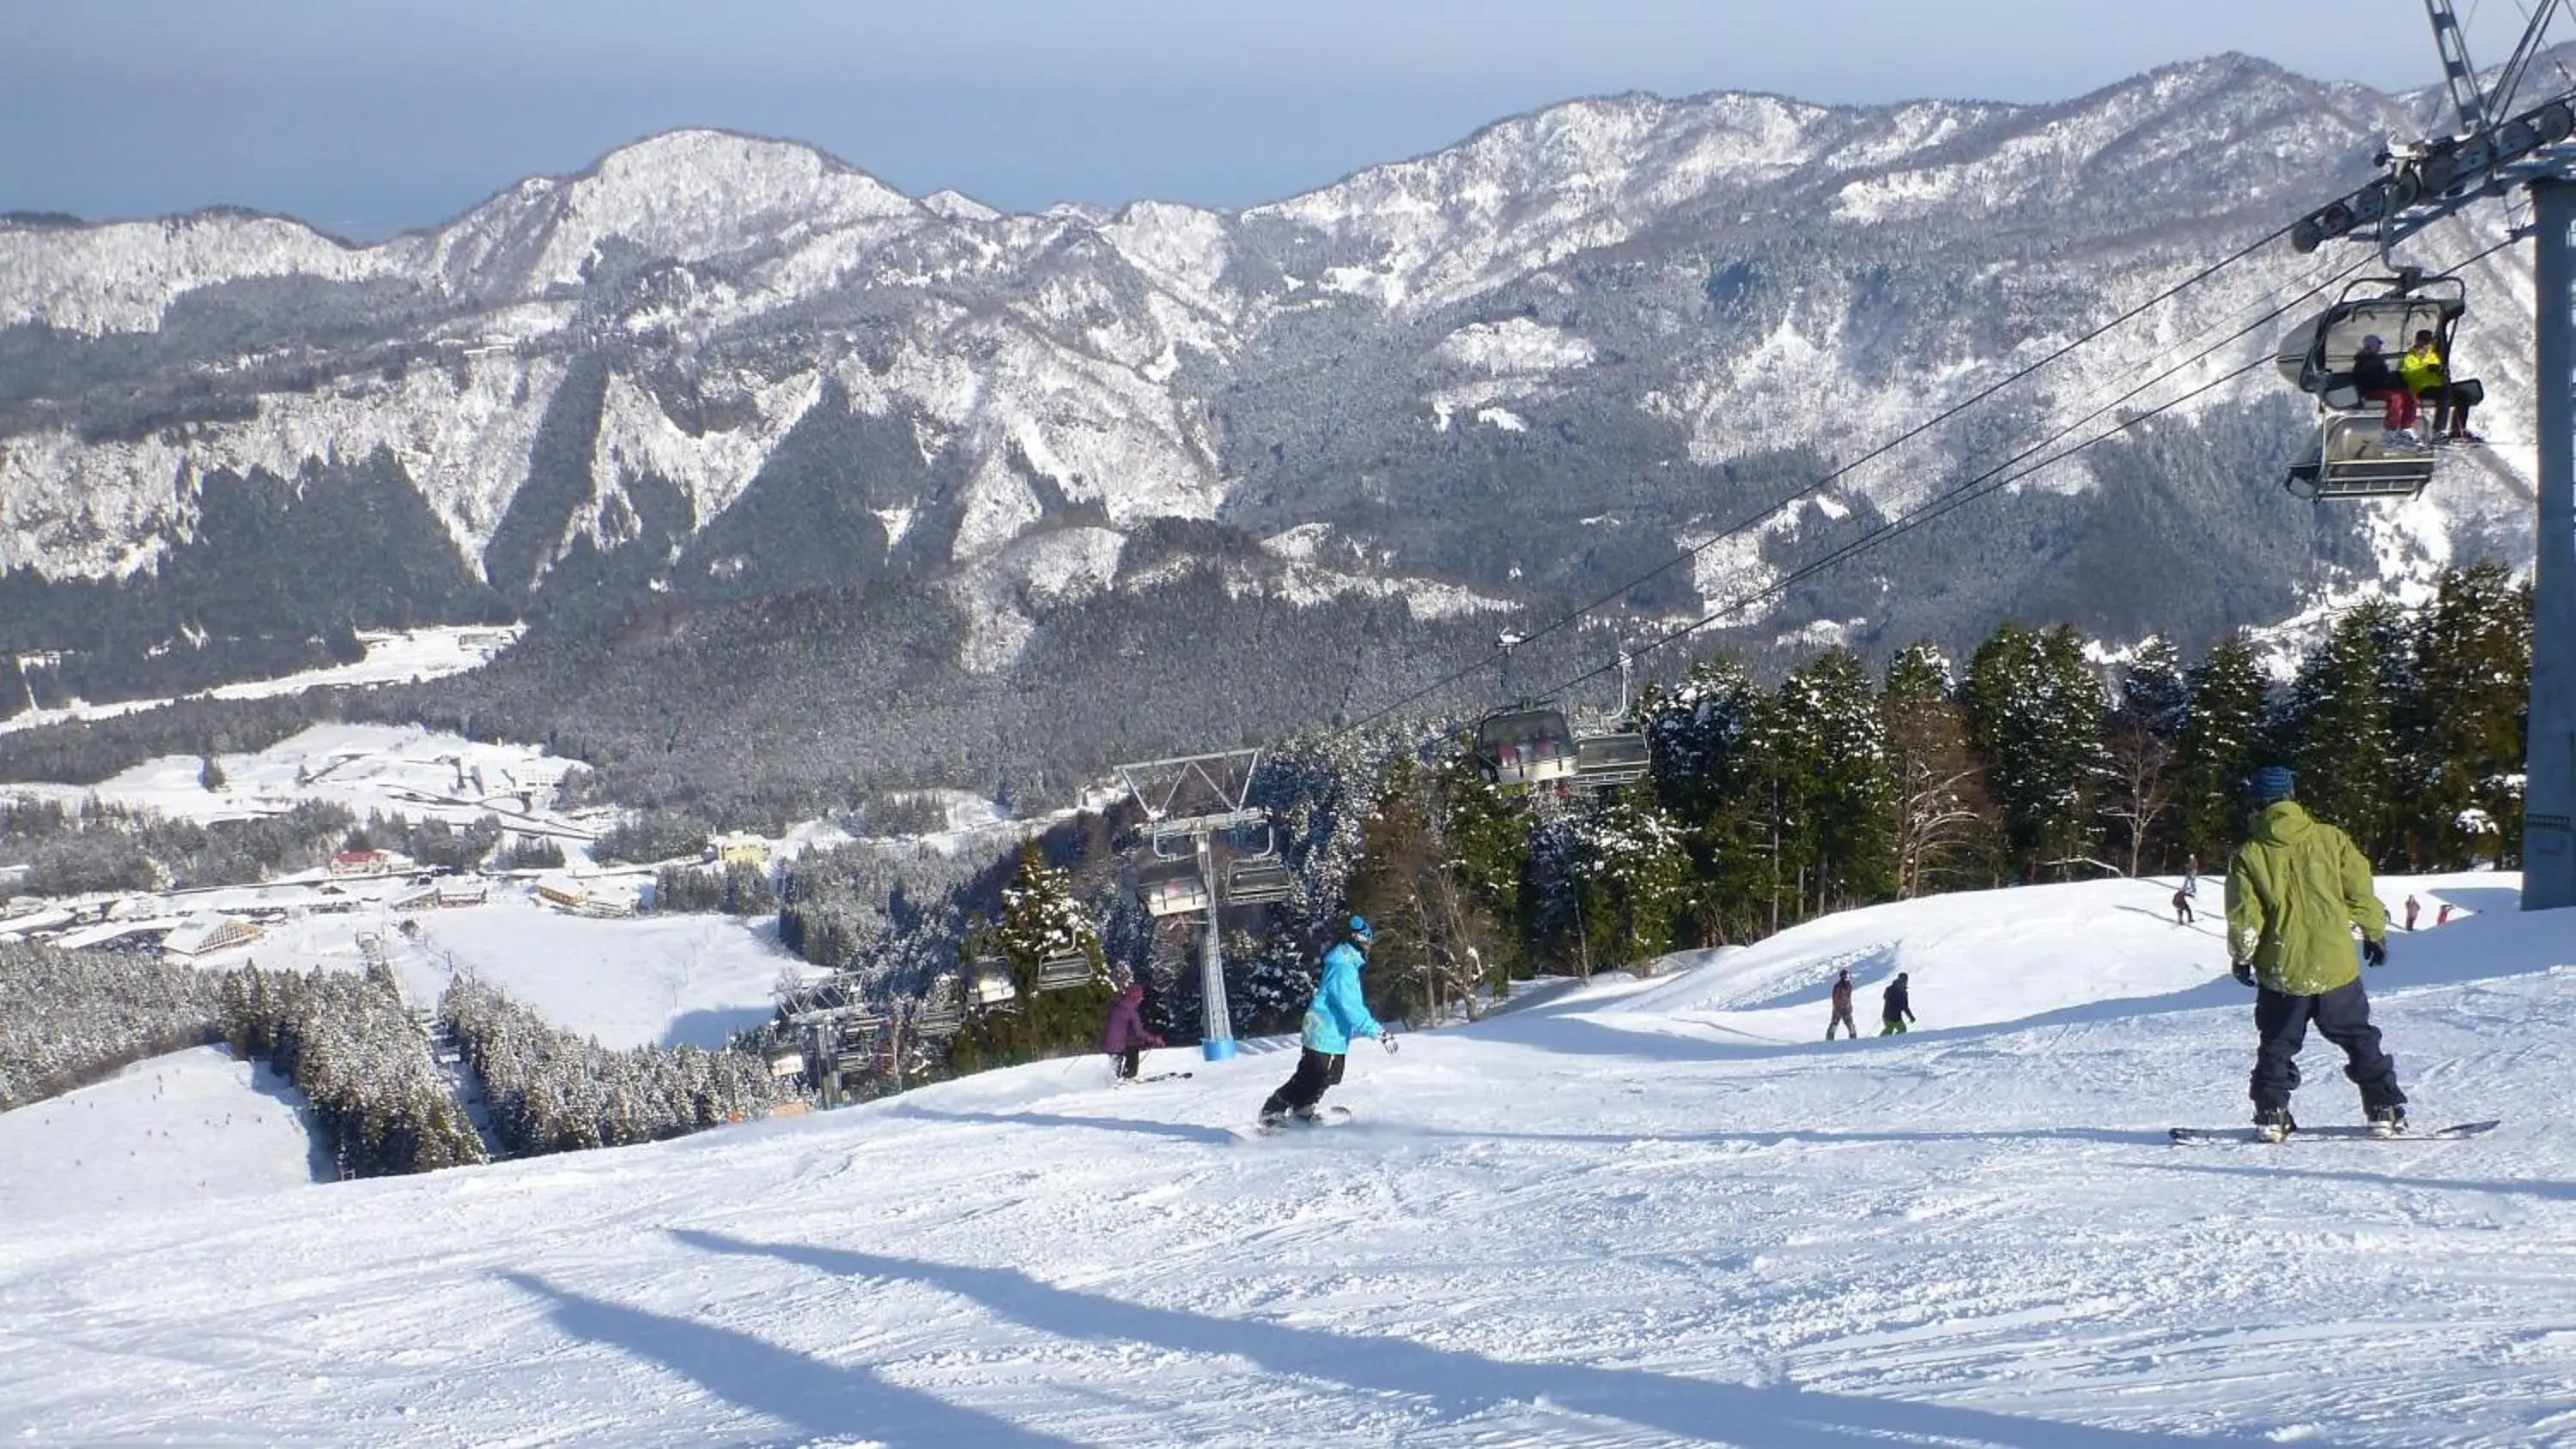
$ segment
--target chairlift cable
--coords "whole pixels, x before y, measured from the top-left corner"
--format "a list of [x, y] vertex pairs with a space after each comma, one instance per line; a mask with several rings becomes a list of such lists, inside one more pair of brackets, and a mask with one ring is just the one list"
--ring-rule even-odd
[[[1639, 654], [1671, 644], [1751, 605], [1773, 598], [1826, 570], [2108, 440], [2265, 366], [2271, 359], [2263, 356], [2051, 455], [2031, 461], [2034, 454], [2164, 380], [2188, 371], [2219, 351], [2330, 288], [2372, 260], [2366, 256], [2199, 353], [2163, 371], [1994, 468], [1968, 480], [1914, 510], [1803, 565], [1765, 587], [1745, 595], [1637, 647]], [[2512, 244], [2511, 238], [2493, 244], [2447, 270], [2455, 274]], [[1605, 673], [1609, 666], [1597, 666], [1557, 684], [1556, 691], [1569, 690]]]
[[[1818, 493], [1849, 474], [1959, 416], [1983, 402], [2253, 255], [2289, 234], [2294, 224], [2277, 228], [2110, 319], [2073, 338], [1802, 487], [1746, 515], [1717, 534], [1687, 548], [1616, 589], [1525, 634], [1516, 642], [1525, 643], [1543, 638], [1596, 613], [1654, 579], [1716, 547], [1758, 527], [1790, 505]], [[1344, 728], [1359, 730], [1494, 665], [1499, 649], [1368, 713]]]

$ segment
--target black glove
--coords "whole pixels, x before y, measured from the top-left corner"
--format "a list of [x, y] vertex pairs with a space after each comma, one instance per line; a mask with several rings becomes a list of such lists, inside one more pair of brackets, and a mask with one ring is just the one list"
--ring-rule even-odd
[[1397, 1041], [1393, 1033], [1382, 1031], [1379, 1038], [1383, 1049], [1390, 1054], [1396, 1053], [1399, 1049]]
[[2233, 962], [2231, 969], [2236, 980], [2242, 985], [2253, 988], [2258, 984], [2252, 963], [2248, 961]]
[[2384, 939], [2364, 939], [2361, 950], [2364, 960], [2372, 968], [2383, 966], [2387, 963], [2387, 950]]

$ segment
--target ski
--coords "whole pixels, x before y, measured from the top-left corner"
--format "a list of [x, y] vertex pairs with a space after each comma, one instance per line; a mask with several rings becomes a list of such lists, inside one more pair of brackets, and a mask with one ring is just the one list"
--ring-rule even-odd
[[[2317, 1127], [2301, 1127], [2282, 1140], [2285, 1144], [2310, 1139], [2330, 1141], [2423, 1141], [2456, 1140], [2482, 1136], [2501, 1126], [2501, 1118], [2428, 1129], [2414, 1128], [2384, 1137], [2361, 1125], [2340, 1124]], [[2170, 1139], [2177, 1144], [2234, 1144], [2277, 1145], [2262, 1142], [2253, 1128], [2208, 1128], [2176, 1127], [2169, 1129]]]
[[1122, 1085], [1137, 1085], [1179, 1079], [1188, 1079], [1193, 1076], [1193, 1072], [1184, 1070], [1156, 1073], [1122, 1080]]

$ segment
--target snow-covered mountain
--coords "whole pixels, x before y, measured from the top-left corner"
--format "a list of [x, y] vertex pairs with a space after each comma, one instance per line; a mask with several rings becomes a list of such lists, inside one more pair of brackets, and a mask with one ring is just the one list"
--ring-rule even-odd
[[[280, 218], [225, 212], [130, 224], [0, 221], [0, 575], [7, 650], [102, 648], [103, 616], [130, 638], [492, 618], [574, 600], [594, 614], [898, 580], [968, 618], [962, 667], [1005, 672], [1054, 613], [1104, 590], [1144, 590], [1227, 549], [1134, 564], [1138, 530], [1162, 520], [1212, 521], [1261, 547], [1224, 565], [1274, 602], [1396, 594], [1427, 618], [1614, 588], [1747, 516], [1762, 528], [1630, 594], [1643, 614], [1696, 615], [2072, 420], [2356, 259], [2271, 248], [2034, 379], [1786, 508], [1778, 500], [2352, 183], [2386, 133], [2420, 129], [2423, 100], [2316, 82], [2238, 55], [2166, 68], [2064, 104], [1830, 107], [1746, 94], [1581, 100], [1501, 122], [1452, 148], [1235, 214], [1161, 203], [1008, 215], [947, 192], [916, 200], [804, 145], [701, 130], [648, 138], [571, 177], [527, 179], [443, 227], [358, 248]], [[1867, 642], [1978, 630], [2010, 611], [2135, 633], [2276, 618], [2317, 594], [2415, 578], [2461, 555], [2527, 556], [2528, 263], [2502, 251], [2467, 272], [2479, 309], [2459, 353], [2490, 384], [2498, 446], [2412, 505], [2322, 515], [2275, 486], [2302, 416], [2266, 369], [1755, 613], [1762, 630]], [[2266, 350], [2270, 324], [2131, 404], [2135, 412]], [[2430, 232], [2416, 257], [2437, 267], [2488, 245], [2467, 222]]]

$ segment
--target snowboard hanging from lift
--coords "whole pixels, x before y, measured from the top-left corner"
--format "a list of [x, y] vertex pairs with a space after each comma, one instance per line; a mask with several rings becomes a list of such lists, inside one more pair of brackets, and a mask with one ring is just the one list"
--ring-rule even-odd
[[2208, 1128], [2176, 1127], [2169, 1129], [2170, 1140], [2179, 1145], [2218, 1144], [2279, 1145], [2306, 1140], [2339, 1141], [2386, 1141], [2391, 1142], [2457, 1140], [2485, 1135], [2501, 1125], [2501, 1118], [2457, 1124], [2434, 1129], [2410, 1128], [2404, 1132], [2382, 1136], [2361, 1125], [2337, 1125], [2299, 1128], [2277, 1143], [2264, 1142], [2253, 1128]]

